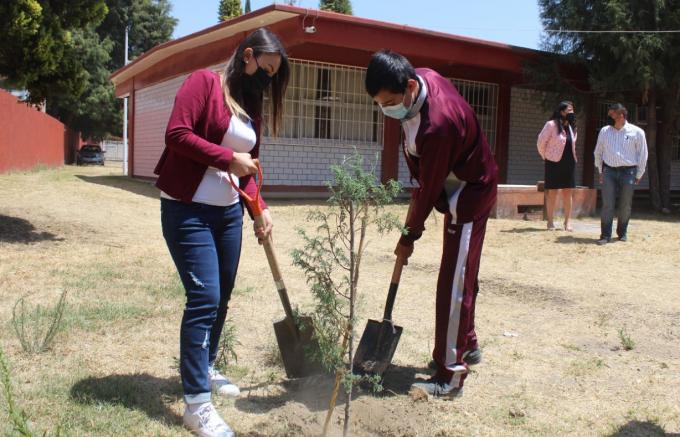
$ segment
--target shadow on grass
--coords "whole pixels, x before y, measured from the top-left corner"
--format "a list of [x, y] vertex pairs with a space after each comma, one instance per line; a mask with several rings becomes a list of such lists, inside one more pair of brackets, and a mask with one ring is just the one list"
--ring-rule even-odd
[[139, 195], [154, 198], [159, 198], [159, 190], [154, 185], [149, 182], [133, 179], [129, 177], [121, 175], [97, 176], [92, 176], [76, 175], [76, 177], [85, 182], [106, 186], [123, 190]]
[[26, 244], [44, 241], [63, 241], [64, 239], [49, 232], [38, 232], [33, 224], [22, 218], [8, 216], [0, 214], [0, 242], [18, 243], [22, 243]]
[[[304, 404], [312, 412], [327, 411], [334, 384], [334, 376], [324, 375], [295, 380], [288, 380], [282, 383], [283, 393], [268, 394], [267, 387], [271, 384], [263, 383], [248, 387], [242, 387], [242, 395], [235, 403], [236, 408], [242, 411], [250, 413], [265, 413], [283, 406], [289, 402], [296, 402]], [[388, 397], [406, 395], [415, 379], [416, 374], [426, 374], [431, 371], [423, 367], [391, 366], [384, 375], [383, 386], [383, 392], [373, 393], [369, 390], [356, 388], [353, 393], [353, 399], [365, 396]], [[344, 392], [341, 388], [336, 404], [341, 406], [345, 401]]]
[[555, 241], [558, 243], [567, 244], [596, 244], [598, 238], [593, 238], [575, 237], [570, 235], [558, 236]]
[[102, 403], [106, 404], [122, 406], [129, 409], [142, 411], [148, 416], [153, 419], [162, 421], [172, 425], [181, 425], [182, 418], [167, 406], [182, 397], [182, 388], [178, 377], [162, 379], [145, 373], [138, 374], [111, 375], [100, 378], [92, 377], [81, 380], [72, 387], [70, 394], [73, 399], [80, 403], [97, 405]]
[[666, 433], [664, 429], [658, 425], [652, 422], [631, 421], [622, 426], [612, 434], [607, 437], [680, 437], [680, 434], [676, 433]]
[[499, 232], [504, 233], [511, 233], [522, 234], [527, 233], [544, 232], [548, 232], [548, 230], [544, 227], [540, 228], [515, 228], [506, 230], [502, 230]]

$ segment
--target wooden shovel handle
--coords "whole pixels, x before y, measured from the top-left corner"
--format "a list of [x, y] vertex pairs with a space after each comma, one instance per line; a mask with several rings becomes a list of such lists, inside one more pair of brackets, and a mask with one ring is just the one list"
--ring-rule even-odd
[[383, 320], [392, 321], [392, 312], [395, 301], [398, 288], [405, 260], [401, 257], [398, 256], [396, 259], [394, 268], [389, 289], [386, 303], [384, 313]]
[[[276, 256], [273, 246], [271, 234], [263, 241], [263, 245], [267, 259], [286, 317], [294, 327], [294, 318], [292, 309]], [[250, 207], [256, 227], [260, 228], [264, 228], [264, 224], [263, 212], [260, 205], [260, 195], [263, 182], [263, 171], [259, 160], [254, 159], [257, 169], [257, 189], [254, 197], [250, 196], [237, 186], [234, 182], [232, 178], [229, 178], [233, 187]]]
[[[292, 308], [289, 299], [286, 287], [284, 282], [282, 276], [274, 249], [273, 247], [271, 235], [270, 235], [263, 241], [263, 245], [269, 266], [287, 319], [294, 323], [294, 317]], [[264, 226], [262, 215], [254, 217], [254, 220], [257, 226]]]

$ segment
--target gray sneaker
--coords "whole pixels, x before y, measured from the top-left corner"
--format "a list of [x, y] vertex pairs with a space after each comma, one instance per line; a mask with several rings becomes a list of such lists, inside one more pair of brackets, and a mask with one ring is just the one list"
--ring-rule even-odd
[[597, 240], [596, 244], [601, 246], [604, 245], [608, 244], [610, 240], [609, 238], [599, 238], [601, 239]]
[[427, 397], [436, 397], [446, 399], [454, 399], [463, 395], [463, 387], [459, 388], [432, 378], [426, 381], [418, 382], [411, 384], [410, 393], [413, 395], [421, 395]]
[[[481, 363], [482, 359], [482, 354], [481, 349], [477, 348], [466, 352], [463, 356], [463, 361], [470, 366], [473, 366]], [[438, 366], [434, 360], [431, 360], [428, 364], [428, 368], [431, 370], [437, 370]]]
[[194, 412], [190, 412], [188, 406], [185, 410], [183, 418], [183, 425], [190, 431], [200, 437], [237, 437], [234, 432], [224, 421], [214, 407], [212, 403], [208, 403]]

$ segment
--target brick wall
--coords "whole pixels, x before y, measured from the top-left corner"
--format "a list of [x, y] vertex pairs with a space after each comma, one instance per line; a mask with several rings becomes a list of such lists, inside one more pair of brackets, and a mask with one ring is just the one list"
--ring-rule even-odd
[[[262, 140], [261, 152], [263, 165], [266, 171], [266, 185], [298, 185], [323, 186], [333, 177], [328, 166], [341, 162], [344, 157], [352, 154], [355, 146], [364, 158], [367, 170], [374, 164], [379, 174], [381, 145], [367, 146], [331, 143], [323, 144], [314, 143], [309, 140], [300, 141], [288, 140], [283, 143], [266, 138]], [[164, 134], [174, 101], [175, 94], [185, 79], [185, 75], [136, 91], [136, 97], [134, 139], [134, 176], [155, 177], [153, 170], [164, 148]]]
[[265, 179], [265, 185], [312, 186], [325, 186], [327, 181], [331, 181], [333, 177], [330, 168], [331, 164], [340, 164], [344, 158], [353, 154], [355, 148], [364, 157], [364, 167], [367, 171], [374, 170], [379, 179], [381, 162], [380, 157], [381, 146], [356, 146], [345, 144], [326, 144], [312, 143], [313, 140], [305, 140], [305, 144], [288, 140], [284, 143], [275, 143], [273, 139], [265, 138], [261, 147], [261, 161], [266, 172]]
[[[508, 184], [526, 184], [533, 185], [539, 180], [544, 180], [544, 164], [537, 152], [536, 143], [537, 137], [546, 122], [552, 114], [552, 109], [544, 109], [543, 102], [546, 94], [539, 91], [514, 87], [511, 91], [510, 120], [508, 162]], [[585, 138], [585, 118], [579, 112], [577, 107], [577, 126], [580, 135], [577, 141], [577, 154], [579, 161], [576, 167], [576, 185], [582, 184], [583, 165], [583, 142]], [[555, 104], [559, 103], [556, 98], [552, 98]]]

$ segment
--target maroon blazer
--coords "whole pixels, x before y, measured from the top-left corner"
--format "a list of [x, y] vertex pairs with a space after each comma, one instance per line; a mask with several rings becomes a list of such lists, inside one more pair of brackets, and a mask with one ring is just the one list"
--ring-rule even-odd
[[[225, 103], [219, 75], [211, 70], [203, 69], [190, 74], [177, 92], [172, 112], [166, 129], [165, 140], [166, 146], [154, 171], [159, 176], [156, 182], [157, 187], [174, 198], [190, 204], [208, 166], [213, 167], [223, 171], [227, 171], [234, 153], [231, 149], [220, 145], [229, 125], [232, 115]], [[246, 176], [239, 179], [239, 186], [252, 197], [257, 193], [255, 179], [251, 176]], [[256, 159], [259, 155], [261, 119], [255, 118], [253, 122], [257, 138], [255, 146], [250, 153]], [[267, 208], [265, 201], [261, 200], [262, 209]]]
[[448, 175], [453, 172], [458, 179], [466, 184], [460, 193], [456, 205], [457, 223], [465, 223], [475, 221], [488, 215], [496, 200], [498, 169], [486, 138], [479, 125], [475, 112], [449, 81], [431, 69], [420, 68], [415, 71], [427, 83], [428, 95], [420, 111], [421, 120], [415, 141], [419, 158], [406, 153], [407, 163], [412, 177], [418, 181], [419, 187], [414, 190], [412, 196], [412, 208], [407, 224], [410, 234], [402, 236], [401, 243], [408, 245], [421, 236], [426, 219], [434, 207], [442, 213], [449, 209], [444, 187]]

